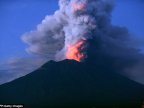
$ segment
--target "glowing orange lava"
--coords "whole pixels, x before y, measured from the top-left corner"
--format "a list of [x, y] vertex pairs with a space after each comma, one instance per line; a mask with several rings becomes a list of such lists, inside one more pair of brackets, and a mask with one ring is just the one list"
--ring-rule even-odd
[[68, 59], [75, 60], [79, 62], [81, 62], [84, 58], [85, 56], [82, 52], [82, 51], [84, 48], [84, 43], [86, 42], [83, 41], [81, 41], [73, 45], [68, 46], [68, 51], [67, 49], [66, 58]]
[[86, 8], [86, 4], [82, 3], [73, 3], [72, 5], [74, 12], [78, 11], [83, 10]]

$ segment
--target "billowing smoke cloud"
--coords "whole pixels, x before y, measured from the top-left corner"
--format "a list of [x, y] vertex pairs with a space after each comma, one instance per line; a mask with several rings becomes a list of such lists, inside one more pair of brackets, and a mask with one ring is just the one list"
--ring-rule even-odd
[[[113, 8], [113, 5], [112, 0], [106, 1], [108, 0], [60, 0], [59, 3], [60, 9], [56, 11], [54, 15], [48, 16], [43, 20], [41, 24], [37, 26], [37, 30], [27, 33], [23, 36], [23, 40], [31, 46], [26, 50], [29, 52], [42, 56], [46, 57], [49, 59], [62, 60], [66, 58], [66, 54], [69, 50], [68, 47], [77, 43], [80, 41], [86, 41], [89, 39], [93, 39], [93, 38], [101, 35], [104, 36], [106, 35], [108, 39], [108, 34], [110, 35], [112, 34], [110, 29], [109, 28], [112, 28], [110, 22], [111, 12]], [[112, 29], [116, 29], [117, 34], [123, 32], [122, 30], [118, 31], [119, 27], [118, 29], [114, 28]], [[86, 44], [82, 47], [87, 47], [87, 42], [83, 42]], [[110, 31], [106, 31], [107, 27]]]
[[[60, 9], [56, 11], [52, 16], [46, 16], [42, 23], [38, 25], [36, 30], [30, 32], [23, 35], [22, 38], [25, 42], [29, 44], [29, 48], [27, 48], [27, 52], [38, 55], [49, 60], [53, 60], [74, 59], [80, 61], [92, 55], [92, 57], [100, 55], [106, 55], [114, 59], [113, 64], [114, 68], [124, 70], [127, 68], [130, 72], [131, 67], [138, 63], [141, 58], [141, 56], [136, 49], [132, 48], [130, 44], [129, 39], [130, 34], [126, 28], [115, 26], [111, 24], [111, 15], [113, 8], [114, 4], [113, 0], [59, 0]], [[105, 60], [102, 61], [105, 62]]]
[[124, 53], [119, 50], [115, 51], [112, 47], [114, 43], [114, 46], [122, 48], [124, 46], [128, 46], [128, 42], [129, 34], [126, 28], [116, 27], [118, 26], [113, 26], [111, 23], [111, 13], [113, 9], [113, 0], [60, 0], [59, 3], [60, 9], [56, 11], [54, 15], [48, 16], [42, 21], [42, 23], [37, 26], [37, 30], [24, 34], [22, 38], [25, 42], [29, 44], [30, 46], [27, 50], [28, 52], [39, 55], [45, 57], [49, 59], [60, 60], [66, 59], [66, 54], [68, 51], [69, 46], [77, 44], [80, 41], [85, 41], [83, 47], [87, 47], [88, 45], [88, 40], [92, 39], [96, 42], [100, 43], [105, 51], [118, 55]]

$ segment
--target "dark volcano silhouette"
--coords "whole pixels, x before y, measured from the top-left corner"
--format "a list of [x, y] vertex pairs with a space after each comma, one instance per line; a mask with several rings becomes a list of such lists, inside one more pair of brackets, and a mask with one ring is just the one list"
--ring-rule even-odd
[[45, 64], [41, 67], [35, 71], [25, 76], [15, 80], [11, 82], [0, 86], [0, 103], [7, 104], [24, 104], [26, 108], [28, 107], [37, 108], [35, 107], [42, 108], [46, 107], [49, 108], [140, 108], [141, 103], [144, 98], [144, 86], [133, 81], [115, 72], [111, 69], [110, 64], [105, 65], [101, 64], [93, 64], [85, 62], [86, 63], [80, 63], [75, 61], [69, 60], [58, 62], [51, 61]]

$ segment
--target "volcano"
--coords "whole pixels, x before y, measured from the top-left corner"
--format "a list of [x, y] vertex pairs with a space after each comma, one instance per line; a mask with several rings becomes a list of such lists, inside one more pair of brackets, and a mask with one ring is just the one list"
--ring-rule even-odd
[[50, 108], [140, 108], [142, 102], [144, 98], [144, 86], [129, 79], [115, 72], [110, 68], [110, 64], [105, 65], [101, 64], [97, 64], [85, 62], [82, 63], [71, 60], [65, 60], [60, 62], [50, 61], [48, 62], [35, 71], [25, 76], [8, 83], [4, 84], [0, 86], [0, 104], [24, 104], [24, 107], [29, 108], [45, 108], [43, 107]]

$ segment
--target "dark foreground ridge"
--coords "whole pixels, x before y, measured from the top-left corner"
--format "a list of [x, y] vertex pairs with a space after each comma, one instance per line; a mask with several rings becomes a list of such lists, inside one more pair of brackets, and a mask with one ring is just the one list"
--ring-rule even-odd
[[65, 60], [66, 61], [57, 62], [51, 61], [45, 64], [37, 70], [25, 76], [6, 84], [0, 85], [0, 104], [24, 104], [25, 108], [45, 108], [43, 107], [52, 108], [141, 108], [141, 104], [144, 98], [144, 86], [133, 81], [127, 78], [112, 71], [109, 66], [97, 65], [85, 63], [79, 63], [75, 61]]

